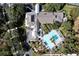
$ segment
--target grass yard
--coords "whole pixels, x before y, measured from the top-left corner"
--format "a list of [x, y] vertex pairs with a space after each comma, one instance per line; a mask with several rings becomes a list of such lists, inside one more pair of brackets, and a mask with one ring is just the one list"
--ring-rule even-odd
[[71, 10], [77, 7], [75, 6], [66, 4], [63, 9], [64, 10], [65, 10], [68, 17], [70, 19], [71, 16], [70, 15]]
[[44, 24], [43, 27], [43, 31], [44, 29], [45, 33], [47, 33], [53, 29], [53, 24]]
[[77, 6], [74, 6], [66, 4], [64, 8], [62, 9], [66, 11], [67, 11], [68, 14], [70, 14], [70, 11]]

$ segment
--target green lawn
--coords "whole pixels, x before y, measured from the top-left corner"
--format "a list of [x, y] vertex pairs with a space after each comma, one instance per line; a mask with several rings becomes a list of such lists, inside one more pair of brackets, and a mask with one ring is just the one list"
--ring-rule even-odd
[[66, 6], [62, 9], [66, 11], [67, 11], [68, 14], [70, 14], [70, 11], [77, 6], [68, 5], [64, 5]]
[[68, 17], [70, 18], [70, 13], [72, 9], [76, 8], [76, 6], [66, 4], [63, 9], [64, 10], [65, 10]]
[[44, 24], [42, 25], [43, 27], [43, 31], [44, 29], [45, 33], [49, 33], [48, 32], [53, 29], [53, 24]]

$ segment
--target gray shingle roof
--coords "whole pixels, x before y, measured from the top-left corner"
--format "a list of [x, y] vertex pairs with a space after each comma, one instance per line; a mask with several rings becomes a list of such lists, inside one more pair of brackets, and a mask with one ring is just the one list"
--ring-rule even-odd
[[53, 21], [55, 18], [54, 14], [50, 12], [40, 12], [38, 16], [38, 19], [41, 24], [52, 23], [53, 23]]
[[45, 24], [48, 23], [53, 24], [54, 21], [62, 22], [63, 20], [63, 12], [41, 12], [36, 16], [35, 12], [30, 12], [26, 14], [30, 16], [33, 15], [35, 15], [35, 19], [36, 17], [41, 24]]
[[[38, 16], [38, 19], [41, 24], [51, 23], [51, 24], [55, 21], [62, 22], [63, 20], [63, 12], [40, 12]], [[56, 18], [56, 16], [57, 16], [57, 17]]]
[[62, 22], [63, 20], [63, 13], [61, 12], [56, 12], [53, 14], [58, 16], [56, 18], [55, 16], [55, 21]]

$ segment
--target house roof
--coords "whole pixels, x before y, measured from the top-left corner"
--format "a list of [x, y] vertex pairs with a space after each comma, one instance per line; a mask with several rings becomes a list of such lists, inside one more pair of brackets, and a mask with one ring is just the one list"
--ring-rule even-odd
[[25, 14], [30, 15], [35, 15], [35, 12], [28, 12]]
[[63, 20], [63, 12], [40, 12], [38, 15], [38, 19], [41, 24], [51, 23], [51, 24], [55, 21], [62, 22]]
[[54, 14], [50, 12], [40, 12], [38, 15], [38, 19], [41, 24], [52, 23], [53, 23], [53, 21], [55, 18]]
[[63, 12], [56, 12], [55, 11], [54, 16], [58, 16], [56, 17], [54, 18], [56, 18], [55, 21], [62, 22], [63, 20]]
[[38, 16], [37, 14], [37, 17], [35, 12], [29, 12], [29, 14], [28, 12], [26, 16], [29, 15], [30, 16], [31, 15], [35, 15], [35, 19], [36, 17], [38, 20], [41, 24], [45, 24], [48, 23], [53, 24], [54, 21], [62, 22], [63, 20], [63, 12], [39, 12]]

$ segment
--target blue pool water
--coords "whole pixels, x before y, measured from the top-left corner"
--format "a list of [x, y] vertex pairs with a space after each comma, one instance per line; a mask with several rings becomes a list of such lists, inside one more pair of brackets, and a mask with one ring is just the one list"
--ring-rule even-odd
[[59, 36], [55, 35], [51, 37], [53, 38], [52, 39], [55, 41], [59, 38], [57, 37]]
[[51, 39], [52, 37], [52, 40], [57, 41], [59, 37], [59, 35], [58, 37], [56, 31], [52, 31], [50, 32], [46, 35], [44, 35], [43, 40], [43, 42], [45, 42], [47, 47], [50, 49], [52, 49], [54, 47], [52, 43], [54, 42], [51, 42], [50, 38]]
[[43, 42], [46, 42], [48, 44], [46, 46], [51, 49], [55, 46], [52, 45], [52, 41], [51, 43], [50, 39], [48, 35], [45, 35], [43, 38]]
[[57, 41], [58, 37], [56, 31], [51, 31], [51, 33], [50, 31], [48, 35], [50, 36], [50, 40], [52, 37], [52, 40]]

